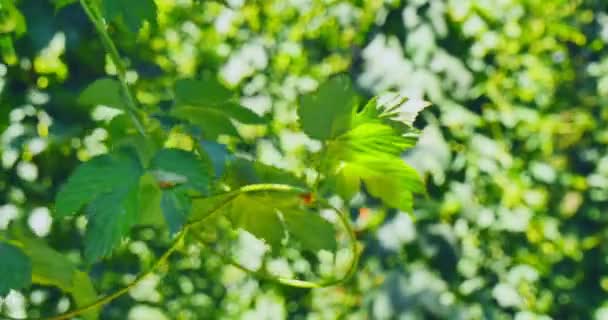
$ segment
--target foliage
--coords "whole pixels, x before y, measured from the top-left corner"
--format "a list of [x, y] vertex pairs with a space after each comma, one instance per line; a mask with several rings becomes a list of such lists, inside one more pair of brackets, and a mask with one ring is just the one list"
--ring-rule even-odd
[[[83, 314], [89, 319], [267, 319], [604, 319], [608, 318], [605, 208], [608, 197], [607, 122], [608, 65], [605, 57], [608, 27], [605, 4], [600, 1], [450, 1], [136, 1], [93, 0], [88, 16], [77, 0], [0, 1], [0, 154], [0, 250], [0, 290], [10, 288], [0, 312], [14, 318], [41, 317], [84, 307], [121, 287], [131, 289], [124, 297]], [[353, 252], [337, 211], [346, 213], [353, 224], [361, 266], [350, 280], [329, 288], [295, 289], [283, 284], [303, 285], [290, 279], [329, 284], [349, 274]], [[130, 287], [135, 275], [150, 272], [147, 278]], [[110, 37], [99, 37], [100, 26]], [[279, 189], [255, 190], [260, 185]]]

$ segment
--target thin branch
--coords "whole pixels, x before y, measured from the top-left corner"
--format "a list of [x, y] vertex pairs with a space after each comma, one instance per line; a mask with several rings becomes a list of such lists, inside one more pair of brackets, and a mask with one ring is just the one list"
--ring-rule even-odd
[[80, 4], [88, 17], [93, 24], [99, 35], [103, 46], [116, 68], [117, 74], [126, 103], [125, 111], [130, 117], [137, 131], [144, 137], [146, 137], [144, 126], [137, 115], [138, 109], [136, 100], [134, 98], [126, 79], [126, 70], [119, 53], [114, 43], [107, 32], [106, 27], [101, 14], [96, 6], [88, 3], [87, 0], [80, 0]]
[[[68, 312], [63, 314], [42, 319], [47, 320], [63, 320], [70, 319], [91, 310], [99, 308], [107, 304], [129, 292], [132, 288], [138, 285], [142, 281], [157, 270], [161, 266], [165, 264], [169, 258], [182, 244], [188, 232], [192, 227], [205, 222], [217, 213], [222, 208], [236, 198], [239, 194], [270, 191], [285, 192], [302, 192], [306, 191], [300, 188], [287, 185], [275, 184], [257, 184], [245, 186], [232, 192], [223, 193], [225, 195], [230, 195], [219, 204], [210, 210], [208, 214], [201, 219], [189, 223], [185, 225], [171, 246], [159, 259], [152, 267], [127, 286], [88, 305]], [[283, 283], [287, 285], [297, 286], [297, 280], [289, 282]]]

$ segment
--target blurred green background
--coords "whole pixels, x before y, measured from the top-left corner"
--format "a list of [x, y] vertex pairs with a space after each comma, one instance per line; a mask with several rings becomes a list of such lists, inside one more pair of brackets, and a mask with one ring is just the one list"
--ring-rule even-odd
[[[125, 25], [114, 25], [109, 32], [129, 64], [128, 78], [140, 103], [151, 111], [166, 107], [174, 80], [212, 72], [240, 94], [242, 104], [273, 119], [267, 128], [239, 126], [244, 141], [234, 147], [268, 164], [302, 174], [308, 171], [307, 155], [318, 146], [295, 127], [298, 96], [335, 74], [347, 73], [365, 98], [392, 89], [433, 103], [415, 123], [423, 132], [417, 147], [403, 156], [425, 177], [429, 196], [417, 198], [413, 214], [387, 210], [362, 194], [349, 207], [364, 249], [360, 269], [349, 284], [325, 289], [306, 290], [284, 287], [249, 276], [195, 245], [173, 258], [171, 266], [103, 309], [100, 319], [518, 319], [608, 319], [608, 54], [608, 3], [604, 1], [556, 0], [355, 0], [349, 1], [293, 0], [227, 1], [157, 0], [157, 24], [146, 24], [138, 34], [127, 32]], [[0, 156], [0, 231], [12, 223], [27, 223], [35, 234], [76, 262], [81, 261], [82, 219], [52, 221], [53, 195], [78, 163], [108, 150], [113, 135], [107, 120], [114, 112], [106, 107], [87, 108], [76, 103], [79, 92], [93, 80], [115, 72], [82, 9], [76, 3], [54, 10], [62, 1], [0, 0], [16, 4], [17, 11], [0, 22]], [[111, 258], [93, 266], [89, 272], [101, 294], [124, 286], [165, 250], [170, 236], [144, 225]], [[1, 300], [0, 312], [16, 318], [54, 314], [74, 307], [69, 297], [54, 287], [35, 286], [28, 292], [12, 292]], [[274, 266], [289, 270], [285, 261], [277, 259]]]

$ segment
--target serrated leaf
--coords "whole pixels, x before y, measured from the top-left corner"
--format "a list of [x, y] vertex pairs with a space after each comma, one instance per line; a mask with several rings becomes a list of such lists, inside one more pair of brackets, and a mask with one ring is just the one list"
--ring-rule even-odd
[[404, 122], [400, 117], [401, 102], [387, 105], [379, 104], [375, 97], [360, 111], [356, 113], [353, 119], [352, 127], [341, 135], [328, 142], [326, 154], [326, 165], [323, 169], [335, 191], [345, 199], [350, 200], [361, 188], [362, 182], [367, 187], [367, 191], [373, 196], [382, 200], [386, 205], [406, 211], [411, 211], [413, 197], [412, 193], [424, 193], [424, 186], [416, 171], [404, 162], [401, 158], [403, 152], [414, 146], [417, 140], [418, 132], [411, 126], [411, 122]]
[[[335, 233], [333, 225], [312, 211], [302, 205], [302, 200], [296, 195], [287, 195], [283, 193], [269, 192], [260, 192], [253, 194], [226, 194], [205, 199], [194, 199], [193, 204], [193, 219], [196, 221], [203, 218], [213, 210], [219, 208], [220, 213], [225, 215], [231, 220], [234, 227], [243, 229], [263, 240], [276, 252], [281, 246], [283, 240], [287, 236], [301, 244], [302, 249], [314, 252], [321, 250], [335, 250], [336, 246]], [[221, 203], [225, 205], [220, 207]]]
[[315, 93], [306, 95], [301, 97], [298, 112], [300, 118], [300, 122], [305, 133], [313, 138], [321, 140], [328, 140], [336, 137], [344, 133], [350, 129], [356, 101], [356, 94], [352, 88], [350, 81], [347, 76], [337, 76], [322, 84]]
[[0, 297], [8, 294], [11, 289], [18, 290], [27, 287], [31, 284], [32, 270], [32, 266], [31, 261], [28, 256], [23, 253], [22, 250], [17, 247], [7, 243], [0, 243]]
[[135, 155], [130, 152], [116, 152], [116, 153], [100, 155], [80, 165], [72, 174], [61, 188], [56, 199], [56, 216], [62, 217], [73, 214], [82, 208], [85, 204], [90, 202], [101, 194], [110, 192], [125, 185], [131, 186], [136, 186], [141, 175], [142, 171], [140, 164]]
[[233, 93], [222, 85], [219, 81], [209, 74], [205, 74], [202, 79], [198, 80], [194, 79], [185, 79], [177, 81], [175, 87], [175, 104], [171, 111], [171, 115], [177, 118], [185, 120], [199, 126], [202, 130], [204, 135], [207, 139], [214, 140], [221, 134], [238, 136], [238, 132], [231, 120], [235, 120], [245, 124], [264, 124], [265, 120], [252, 111], [236, 103]]
[[314, 212], [305, 210], [297, 209], [285, 208], [281, 210], [289, 236], [296, 239], [301, 245], [303, 249], [313, 252], [324, 250], [335, 251], [337, 246], [334, 226], [324, 218]]
[[92, 263], [110, 254], [115, 247], [125, 237], [132, 226], [138, 222], [139, 193], [137, 186], [127, 185], [99, 196], [88, 205], [87, 210], [88, 223], [85, 238], [85, 258], [87, 262]]
[[350, 199], [360, 188], [362, 182], [364, 182], [368, 192], [373, 196], [380, 199], [388, 206], [405, 211], [411, 211], [413, 199], [412, 193], [424, 193], [424, 186], [417, 172], [403, 161], [399, 158], [393, 159], [388, 158], [380, 159], [370, 156], [360, 155], [347, 162], [343, 162], [341, 166], [337, 168], [331, 180], [335, 183], [337, 192], [346, 199]]
[[87, 86], [81, 93], [78, 99], [78, 102], [83, 105], [93, 106], [102, 105], [123, 109], [125, 108], [124, 100], [122, 96], [121, 86], [118, 80], [107, 78], [103, 78], [95, 81]]
[[162, 211], [170, 230], [171, 234], [177, 233], [183, 226], [188, 219], [191, 207], [191, 200], [184, 190], [177, 189], [163, 190], [161, 203]]
[[115, 21], [123, 21], [132, 33], [137, 33], [145, 21], [147, 21], [152, 24], [156, 24], [157, 7], [154, 0], [139, 0], [135, 1], [113, 0], [103, 0], [104, 15], [108, 20]]
[[194, 153], [179, 149], [162, 149], [156, 153], [151, 162], [149, 171], [154, 175], [159, 183], [172, 186], [178, 186], [189, 189], [195, 190], [204, 195], [208, 194], [211, 182], [212, 170], [210, 161], [205, 157], [199, 159]]

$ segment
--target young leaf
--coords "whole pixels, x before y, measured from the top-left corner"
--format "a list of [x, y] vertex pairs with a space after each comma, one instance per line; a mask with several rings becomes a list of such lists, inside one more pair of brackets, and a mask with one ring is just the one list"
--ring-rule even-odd
[[31, 260], [19, 248], [7, 243], [0, 243], [0, 297], [8, 294], [11, 289], [18, 290], [26, 287], [30, 285], [32, 276], [32, 267]]
[[120, 109], [125, 109], [124, 99], [122, 98], [121, 87], [119, 81], [111, 78], [103, 78], [95, 81], [87, 86], [81, 93], [78, 99], [78, 102], [83, 105], [93, 106], [98, 105], [103, 105]]
[[87, 262], [92, 263], [105, 256], [109, 255], [116, 246], [128, 232], [133, 225], [137, 223], [138, 219], [138, 207], [139, 203], [137, 186], [125, 185], [107, 193], [101, 195], [88, 205], [87, 210], [88, 223], [85, 238], [85, 258]]
[[406, 211], [411, 210], [413, 193], [424, 193], [424, 187], [417, 173], [401, 159], [402, 153], [415, 145], [417, 138], [417, 131], [410, 126], [413, 122], [412, 114], [416, 114], [424, 107], [420, 107], [411, 114], [404, 115], [402, 109], [405, 98], [399, 96], [383, 105], [377, 98], [372, 99], [361, 110], [353, 115], [350, 128], [327, 143], [326, 158], [323, 170], [330, 183], [338, 194], [347, 200], [351, 199], [364, 183], [371, 195], [380, 199], [387, 205]]
[[187, 79], [177, 81], [175, 87], [175, 104], [171, 111], [171, 115], [177, 118], [185, 120], [201, 127], [205, 138], [212, 140], [216, 139], [218, 135], [222, 134], [238, 136], [238, 133], [231, 120], [235, 120], [245, 124], [264, 124], [265, 120], [250, 110], [242, 106], [235, 102], [234, 97], [231, 91], [223, 86], [219, 81], [209, 74], [205, 74], [201, 80]]
[[113, 21], [118, 21], [122, 20], [132, 33], [137, 33], [143, 24], [144, 21], [148, 21], [151, 24], [156, 24], [157, 7], [154, 0], [139, 0], [135, 1], [115, 0], [103, 0], [104, 13], [107, 19]]
[[350, 129], [352, 119], [356, 100], [356, 95], [350, 84], [350, 80], [345, 76], [338, 76], [321, 85], [315, 93], [301, 97], [298, 112], [300, 118], [300, 122], [305, 133], [311, 137], [320, 140], [328, 140], [336, 137], [344, 133]]
[[56, 216], [63, 217], [75, 213], [82, 208], [85, 204], [90, 202], [101, 194], [110, 192], [115, 189], [127, 185], [131, 187], [136, 186], [142, 171], [140, 164], [135, 155], [130, 152], [118, 152], [110, 154], [106, 154], [95, 157], [79, 166], [73, 173], [62, 187], [59, 192], [56, 199]]

